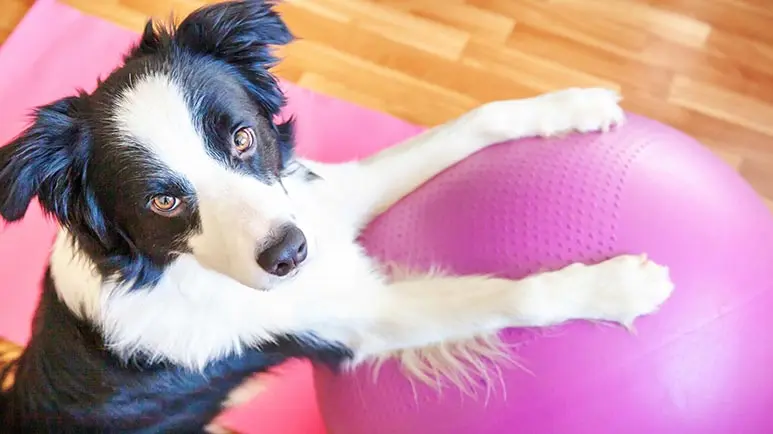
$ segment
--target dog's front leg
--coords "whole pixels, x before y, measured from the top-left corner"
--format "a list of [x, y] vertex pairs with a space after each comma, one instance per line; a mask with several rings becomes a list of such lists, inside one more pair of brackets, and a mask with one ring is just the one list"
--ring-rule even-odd
[[494, 332], [509, 327], [535, 327], [555, 325], [571, 320], [592, 320], [611, 321], [630, 326], [637, 317], [652, 313], [669, 297], [673, 288], [667, 268], [658, 265], [641, 256], [624, 255], [594, 265], [574, 264], [556, 271], [541, 273], [519, 280], [508, 280], [482, 276], [442, 277], [432, 276], [389, 283], [374, 280], [369, 282], [359, 281], [355, 285], [324, 288], [320, 285], [302, 293], [293, 294], [293, 288], [278, 289], [273, 295], [278, 299], [293, 298], [287, 305], [295, 309], [298, 321], [289, 332], [302, 335], [308, 333], [324, 341], [340, 343], [352, 349], [357, 361], [395, 351], [419, 348], [451, 341], [458, 341]]
[[496, 101], [485, 104], [451, 121], [378, 153], [361, 161], [337, 165], [323, 165], [312, 162], [304, 162], [333, 184], [346, 204], [344, 208], [360, 227], [440, 172], [489, 145], [509, 140], [537, 136], [550, 136], [570, 131], [588, 132], [604, 130], [623, 121], [624, 115], [618, 104], [619, 96], [612, 91], [598, 88], [582, 89], [573, 88], [524, 99]]
[[511, 280], [480, 276], [441, 277], [432, 276], [389, 282], [364, 262], [336, 257], [306, 265], [318, 268], [300, 274], [266, 292], [244, 286], [226, 276], [202, 267], [192, 258], [182, 256], [168, 269], [163, 281], [151, 291], [114, 295], [99, 313], [109, 346], [120, 352], [141, 351], [152, 356], [160, 356], [185, 366], [201, 368], [213, 360], [247, 347], [261, 347], [288, 337], [307, 346], [307, 354], [343, 345], [353, 351], [355, 361], [399, 350], [412, 349], [489, 334], [508, 327], [548, 326], [575, 319], [615, 321], [629, 326], [637, 317], [654, 312], [669, 296], [673, 288], [667, 269], [638, 256], [624, 255], [593, 265], [574, 264], [556, 271], [539, 273], [520, 280]]

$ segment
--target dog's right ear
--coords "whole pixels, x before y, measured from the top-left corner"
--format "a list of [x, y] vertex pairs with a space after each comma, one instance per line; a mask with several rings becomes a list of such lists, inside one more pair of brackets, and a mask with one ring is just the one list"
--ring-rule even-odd
[[154, 21], [151, 19], [146, 22], [141, 38], [138, 43], [133, 47], [130, 50], [124, 58], [125, 61], [132, 57], [155, 53], [159, 50], [163, 43], [162, 37], [165, 37], [168, 41], [170, 37], [163, 27], [158, 29]]
[[[242, 0], [221, 2], [201, 7], [186, 17], [175, 30], [174, 41], [177, 46], [190, 52], [220, 60], [236, 68], [251, 85], [251, 92], [268, 114], [272, 116], [278, 114], [285, 101], [276, 79], [269, 71], [279, 62], [273, 48], [292, 42], [294, 37], [276, 9], [276, 0]], [[145, 36], [145, 40], [152, 42], [151, 38]]]
[[80, 179], [73, 167], [74, 156], [85, 139], [85, 135], [74, 115], [79, 97], [69, 97], [36, 109], [33, 124], [10, 143], [0, 148], [0, 214], [6, 221], [15, 221], [24, 217], [31, 201], [36, 195], [47, 213], [52, 214], [60, 221], [66, 221]]

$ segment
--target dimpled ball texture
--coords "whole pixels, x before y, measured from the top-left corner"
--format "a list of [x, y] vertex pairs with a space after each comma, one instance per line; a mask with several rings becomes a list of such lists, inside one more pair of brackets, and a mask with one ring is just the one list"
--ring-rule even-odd
[[337, 376], [321, 366], [314, 369], [319, 406], [330, 434], [459, 434], [752, 433], [773, 432], [773, 219], [767, 207], [735, 170], [687, 135], [654, 121], [630, 113], [625, 125], [605, 134], [572, 134], [559, 138], [521, 140], [489, 147], [437, 176], [372, 222], [361, 238], [370, 253], [380, 259], [424, 270], [438, 264], [457, 274], [488, 273], [513, 278], [575, 262], [597, 262], [621, 253], [643, 253], [670, 268], [676, 291], [657, 313], [637, 320], [634, 335], [620, 327], [579, 321], [547, 329], [511, 329], [501, 333], [519, 365], [499, 362], [501, 376], [496, 373], [469, 394], [447, 383], [441, 390], [407, 379], [393, 362], [384, 363], [375, 379], [370, 364]]

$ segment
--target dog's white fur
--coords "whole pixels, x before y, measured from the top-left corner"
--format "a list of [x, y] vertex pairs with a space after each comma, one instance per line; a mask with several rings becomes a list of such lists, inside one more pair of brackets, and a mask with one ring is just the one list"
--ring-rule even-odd
[[[203, 135], [197, 130], [179, 89], [169, 77], [155, 75], [134, 84], [123, 97], [115, 127], [137, 135], [155, 156], [194, 185], [202, 218], [202, 232], [190, 241], [194, 251], [178, 257], [152, 291], [127, 291], [110, 281], [103, 281], [64, 230], [59, 235], [50, 261], [58, 294], [71, 309], [101, 326], [110, 346], [125, 356], [139, 351], [198, 370], [214, 359], [269, 341], [281, 333], [343, 343], [355, 352], [355, 363], [385, 353], [485, 335], [510, 326], [549, 326], [574, 319], [605, 320], [631, 325], [635, 318], [653, 312], [669, 297], [673, 287], [666, 269], [641, 256], [625, 255], [594, 265], [577, 264], [517, 281], [478, 276], [428, 276], [390, 281], [355, 242], [360, 229], [370, 220], [441, 171], [493, 143], [530, 136], [548, 136], [574, 130], [584, 132], [605, 130], [625, 120], [616, 93], [602, 89], [571, 89], [520, 100], [487, 103], [457, 119], [361, 161], [336, 164], [300, 161], [323, 178], [309, 183], [292, 174], [283, 179], [283, 185], [268, 186], [251, 177], [228, 170], [205, 151]], [[287, 222], [295, 223], [307, 234], [309, 257], [294, 274], [281, 278], [271, 277], [255, 263], [255, 241], [265, 239], [273, 226]]]

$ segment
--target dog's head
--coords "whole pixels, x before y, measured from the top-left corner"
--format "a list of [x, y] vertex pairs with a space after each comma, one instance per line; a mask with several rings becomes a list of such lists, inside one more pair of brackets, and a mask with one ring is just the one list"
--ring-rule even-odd
[[34, 198], [67, 229], [104, 274], [115, 275], [137, 287], [152, 284], [178, 255], [191, 254], [203, 265], [230, 276], [247, 285], [258, 287], [289, 273], [306, 258], [305, 232], [298, 225], [292, 201], [282, 184], [282, 175], [293, 161], [292, 123], [277, 123], [275, 117], [285, 102], [277, 81], [269, 71], [276, 61], [270, 48], [290, 42], [293, 36], [268, 1], [257, 0], [222, 3], [195, 11], [173, 29], [159, 28], [149, 21], [139, 43], [126, 55], [124, 63], [94, 89], [36, 109], [34, 123], [11, 143], [0, 148], [0, 213], [7, 221], [21, 219]]

